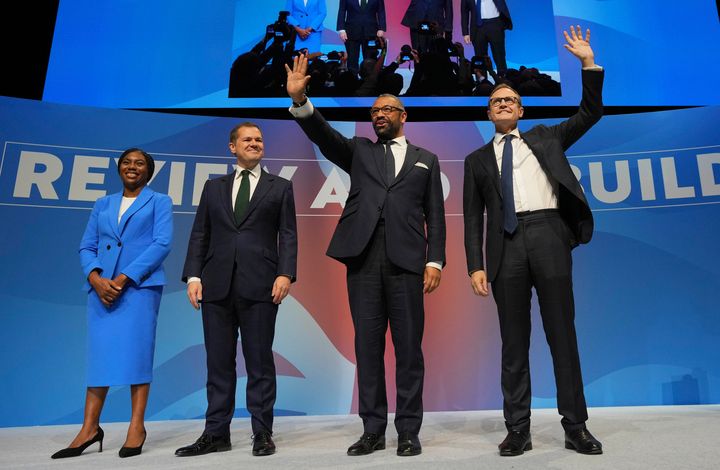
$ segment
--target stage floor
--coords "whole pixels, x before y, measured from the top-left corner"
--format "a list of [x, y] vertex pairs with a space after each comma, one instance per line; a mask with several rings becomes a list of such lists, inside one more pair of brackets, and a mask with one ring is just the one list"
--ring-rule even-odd
[[102, 423], [105, 432], [104, 451], [98, 454], [98, 445], [94, 444], [81, 457], [51, 461], [50, 455], [68, 444], [79, 429], [78, 425], [0, 428], [0, 468], [180, 469], [185, 468], [276, 468], [280, 469], [367, 468], [458, 469], [613, 469], [720, 469], [720, 405], [595, 408], [590, 410], [589, 430], [603, 443], [605, 454], [598, 456], [586, 456], [564, 449], [563, 433], [556, 410], [533, 410], [533, 449], [518, 457], [499, 457], [496, 446], [506, 435], [500, 411], [446, 412], [426, 413], [421, 436], [423, 454], [416, 457], [399, 457], [395, 455], [396, 437], [394, 428], [388, 428], [388, 448], [368, 456], [350, 457], [345, 454], [346, 449], [361, 433], [361, 422], [356, 416], [281, 417], [276, 419], [274, 439], [279, 452], [270, 457], [252, 457], [248, 419], [235, 419], [232, 428], [232, 451], [188, 458], [174, 457], [174, 449], [193, 442], [201, 434], [203, 422], [198, 420], [147, 422], [148, 438], [142, 455], [121, 460], [117, 455], [126, 434], [126, 423]]

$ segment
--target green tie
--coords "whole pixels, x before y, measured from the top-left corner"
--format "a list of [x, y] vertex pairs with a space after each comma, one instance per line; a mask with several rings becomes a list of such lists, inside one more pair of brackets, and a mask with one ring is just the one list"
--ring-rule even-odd
[[242, 178], [236, 198], [234, 209], [234, 213], [236, 225], [239, 225], [248, 206], [250, 197], [250, 184], [249, 177], [250, 171], [246, 169], [241, 171]]
[[360, 0], [360, 5], [361, 9], [365, 9], [365, 8], [367, 4], [367, 0]]

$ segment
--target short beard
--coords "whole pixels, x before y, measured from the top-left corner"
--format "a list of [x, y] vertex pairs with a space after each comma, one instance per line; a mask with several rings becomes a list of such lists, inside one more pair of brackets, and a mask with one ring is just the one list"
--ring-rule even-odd
[[377, 136], [381, 140], [389, 140], [393, 139], [398, 136], [399, 128], [392, 123], [388, 121], [388, 125], [384, 128], [386, 129], [378, 130], [374, 125], [373, 128]]

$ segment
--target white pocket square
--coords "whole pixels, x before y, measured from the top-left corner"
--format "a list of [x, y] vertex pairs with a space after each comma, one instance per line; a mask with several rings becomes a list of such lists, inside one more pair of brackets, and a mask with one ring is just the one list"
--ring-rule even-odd
[[429, 170], [428, 166], [425, 164], [421, 162], [416, 162], [414, 166], [420, 167], [425, 169], [428, 170]]

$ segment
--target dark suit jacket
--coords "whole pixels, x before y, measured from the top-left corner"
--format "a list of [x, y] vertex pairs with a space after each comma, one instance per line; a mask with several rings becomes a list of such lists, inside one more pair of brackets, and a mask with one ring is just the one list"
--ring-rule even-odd
[[407, 10], [401, 21], [401, 24], [412, 29], [417, 29], [420, 22], [424, 21], [437, 22], [440, 30], [447, 31], [452, 31], [453, 25], [453, 11], [452, 0], [411, 0]]
[[386, 17], [384, 0], [368, 0], [365, 9], [361, 9], [358, 0], [340, 0], [337, 23], [337, 31], [345, 30], [350, 40], [363, 40], [376, 36], [378, 30], [386, 31]]
[[[216, 301], [224, 299], [228, 295], [234, 273], [241, 278], [234, 283], [242, 288], [239, 295], [249, 300], [270, 302], [273, 282], [278, 275], [289, 275], [294, 282], [296, 276], [297, 242], [295, 208], [291, 181], [262, 171], [261, 175], [243, 219], [238, 227], [235, 223], [232, 202], [232, 186], [235, 173], [209, 180], [205, 184], [192, 229], [182, 278], [184, 282], [190, 277], [201, 277], [203, 289], [203, 301]], [[239, 268], [234, 270], [236, 262]]]
[[[596, 123], [603, 116], [602, 89], [604, 71], [582, 71], [583, 90], [582, 99], [578, 112], [567, 120], [555, 126], [538, 125], [521, 135], [536, 157], [546, 174], [558, 182], [558, 198], [559, 210], [571, 233], [572, 246], [590, 241], [593, 230], [593, 217], [582, 188], [573, 173], [564, 152]], [[483, 254], [483, 234], [487, 228], [487, 277], [492, 282], [497, 274], [503, 249], [504, 229], [499, 171], [492, 141], [466, 157], [464, 175], [464, 194], [465, 248], [469, 272], [485, 269]], [[487, 227], [485, 225], [484, 211], [487, 211]]]
[[385, 232], [388, 258], [393, 264], [409, 271], [421, 274], [424, 270], [426, 262], [433, 261], [445, 264], [445, 240], [446, 236], [443, 195], [437, 156], [421, 148], [408, 143], [404, 165], [389, 188], [385, 181], [384, 146], [363, 137], [346, 138], [330, 126], [316, 108], [311, 117], [296, 120], [303, 130], [328, 159], [350, 174], [351, 186], [344, 210], [341, 216], [326, 254], [344, 263], [361, 254], [368, 244], [382, 213], [385, 219]]
[[[463, 36], [473, 35], [477, 29], [477, 2], [480, 0], [462, 0], [461, 7], [461, 28]], [[512, 30], [513, 26], [509, 10], [506, 4], [505, 0], [493, 0], [500, 14], [500, 17], [504, 25], [504, 29]]]

